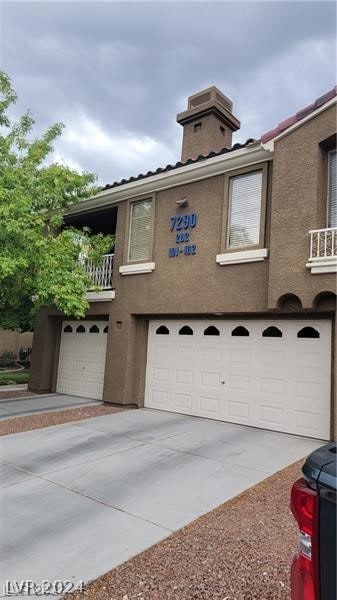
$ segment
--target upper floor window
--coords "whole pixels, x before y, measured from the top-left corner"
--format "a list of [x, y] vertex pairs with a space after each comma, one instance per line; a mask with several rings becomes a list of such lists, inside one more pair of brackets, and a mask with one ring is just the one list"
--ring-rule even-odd
[[337, 227], [337, 155], [336, 150], [329, 152], [328, 159], [329, 163], [328, 180], [328, 227]]
[[230, 248], [253, 246], [259, 245], [260, 241], [261, 208], [262, 200], [262, 170], [235, 176], [230, 179], [229, 190], [229, 209], [228, 242], [227, 246]]
[[152, 210], [152, 200], [149, 199], [131, 204], [129, 234], [128, 260], [135, 261], [146, 260], [150, 258], [151, 236]]

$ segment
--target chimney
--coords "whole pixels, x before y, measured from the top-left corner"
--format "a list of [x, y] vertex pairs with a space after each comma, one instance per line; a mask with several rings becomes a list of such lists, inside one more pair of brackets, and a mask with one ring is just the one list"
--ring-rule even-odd
[[183, 126], [182, 161], [189, 159], [196, 159], [200, 154], [206, 155], [213, 151], [218, 151], [225, 147], [231, 147], [232, 143], [232, 133], [240, 128], [240, 123], [236, 117], [232, 114], [233, 103], [214, 86], [212, 86], [193, 95], [188, 98], [188, 107], [186, 111], [182, 112], [177, 115], [177, 122]]

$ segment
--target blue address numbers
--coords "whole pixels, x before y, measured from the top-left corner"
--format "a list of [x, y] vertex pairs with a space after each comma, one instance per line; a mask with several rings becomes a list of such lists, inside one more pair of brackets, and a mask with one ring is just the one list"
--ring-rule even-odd
[[191, 232], [186, 230], [195, 228], [198, 222], [198, 216], [195, 212], [183, 215], [177, 215], [170, 217], [170, 231], [175, 232], [175, 244], [180, 246], [173, 246], [168, 249], [168, 256], [171, 258], [183, 255], [187, 256], [196, 254], [197, 247], [190, 239]]
[[176, 247], [170, 247], [169, 250], [169, 257], [175, 257], [180, 256], [178, 255], [182, 253], [185, 255], [192, 255], [196, 254], [196, 246], [197, 245], [193, 244], [191, 245], [187, 245], [182, 248]]
[[177, 231], [184, 229], [194, 228], [197, 225], [198, 217], [197, 213], [189, 213], [191, 214], [180, 215], [170, 216], [170, 230], [172, 231], [176, 230]]

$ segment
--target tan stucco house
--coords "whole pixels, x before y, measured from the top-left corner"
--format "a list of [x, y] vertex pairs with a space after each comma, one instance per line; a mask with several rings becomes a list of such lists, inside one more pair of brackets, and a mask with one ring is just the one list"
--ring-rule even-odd
[[103, 257], [101, 268], [89, 267], [94, 281], [102, 290], [88, 292], [90, 307], [84, 320], [76, 321], [47, 306], [38, 316], [34, 339], [30, 390], [51, 391], [100, 399], [117, 404], [132, 404], [322, 439], [336, 438], [336, 283], [337, 261], [336, 136], [336, 87], [258, 139], [232, 145], [232, 133], [240, 127], [232, 102], [214, 86], [188, 98], [187, 110], [176, 117], [183, 129], [182, 161], [105, 187], [97, 196], [80, 204], [67, 217], [67, 222], [78, 226], [89, 225], [93, 232], [116, 233], [115, 253]]

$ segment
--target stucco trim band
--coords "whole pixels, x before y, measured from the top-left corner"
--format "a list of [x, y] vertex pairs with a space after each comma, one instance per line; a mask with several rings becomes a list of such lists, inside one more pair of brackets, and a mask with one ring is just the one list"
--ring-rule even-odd
[[101, 290], [103, 291], [88, 292], [85, 294], [85, 298], [90, 302], [98, 302], [107, 301], [115, 299], [115, 290]]
[[150, 262], [146, 263], [139, 263], [137, 264], [120, 266], [119, 269], [119, 273], [122, 275], [130, 275], [139, 274], [150, 273], [154, 271], [155, 267], [155, 263], [153, 262]]
[[216, 261], [220, 266], [224, 266], [230, 264], [237, 264], [251, 262], [257, 262], [262, 261], [266, 259], [268, 255], [268, 249], [255, 249], [253, 250], [243, 251], [220, 254], [216, 256]]
[[320, 259], [316, 259], [309, 261], [306, 265], [306, 267], [311, 269], [311, 274], [333, 273], [337, 273], [337, 257], [330, 257], [319, 260]]

